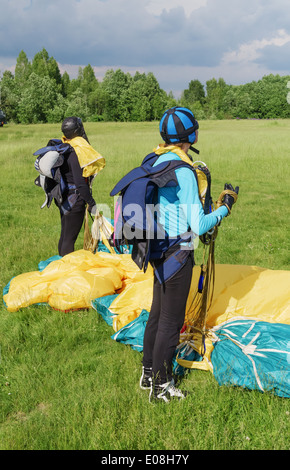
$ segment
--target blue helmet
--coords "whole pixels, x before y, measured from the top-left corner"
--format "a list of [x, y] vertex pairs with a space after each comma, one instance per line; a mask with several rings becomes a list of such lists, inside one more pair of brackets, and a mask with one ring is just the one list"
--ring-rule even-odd
[[187, 108], [177, 106], [166, 110], [161, 119], [159, 127], [160, 133], [165, 143], [169, 144], [183, 142], [194, 143], [196, 136], [196, 130], [200, 127], [192, 112]]

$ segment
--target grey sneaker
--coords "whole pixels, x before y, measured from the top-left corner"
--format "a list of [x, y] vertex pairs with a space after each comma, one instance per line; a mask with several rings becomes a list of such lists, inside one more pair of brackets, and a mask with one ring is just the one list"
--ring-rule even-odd
[[151, 389], [152, 379], [152, 368], [145, 368], [143, 365], [142, 367], [142, 374], [140, 380], [140, 387], [142, 390]]
[[187, 392], [186, 391], [182, 391], [174, 386], [174, 380], [172, 379], [171, 381], [163, 384], [159, 385], [156, 384], [152, 386], [149, 397], [149, 402], [159, 401], [167, 403], [173, 399], [177, 399], [180, 400], [186, 398], [187, 394]]

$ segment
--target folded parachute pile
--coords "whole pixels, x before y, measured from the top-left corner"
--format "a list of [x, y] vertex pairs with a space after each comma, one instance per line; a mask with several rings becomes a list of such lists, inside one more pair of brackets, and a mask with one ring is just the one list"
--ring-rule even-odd
[[[211, 371], [220, 385], [225, 384], [263, 391], [269, 391], [281, 397], [290, 397], [290, 271], [269, 270], [253, 266], [216, 265], [216, 278], [213, 300], [207, 316], [207, 329], [209, 333], [206, 339], [206, 351], [204, 356], [200, 355], [194, 345], [194, 338], [189, 341], [181, 334], [174, 361], [175, 372], [181, 374], [187, 369], [201, 369]], [[153, 273], [150, 267], [145, 274], [141, 272], [132, 260], [130, 254], [117, 254], [100, 251], [94, 254], [85, 250], [80, 250], [63, 257], [54, 257], [39, 264], [37, 271], [21, 274], [13, 278], [4, 290], [4, 302], [9, 312], [13, 312], [33, 304], [45, 303], [57, 310], [68, 311], [93, 307], [114, 330], [113, 339], [130, 346], [137, 351], [143, 351], [143, 336], [152, 300]], [[187, 304], [187, 313], [191, 309], [195, 288], [198, 282], [200, 267], [194, 267], [191, 289]]]
[[[5, 289], [4, 302], [9, 312], [13, 312], [33, 304], [45, 303], [57, 310], [68, 311], [90, 308], [94, 299], [115, 294], [125, 290], [134, 290], [134, 284], [138, 282], [141, 292], [145, 281], [152, 283], [152, 273], [149, 269], [146, 275], [138, 269], [129, 254], [120, 255], [103, 252], [92, 253], [86, 250], [80, 250], [61, 257], [54, 257], [44, 262], [40, 263], [38, 271], [21, 274], [13, 278]], [[130, 321], [132, 317], [125, 312]], [[143, 295], [138, 295], [140, 300]], [[150, 308], [147, 302], [146, 307]]]

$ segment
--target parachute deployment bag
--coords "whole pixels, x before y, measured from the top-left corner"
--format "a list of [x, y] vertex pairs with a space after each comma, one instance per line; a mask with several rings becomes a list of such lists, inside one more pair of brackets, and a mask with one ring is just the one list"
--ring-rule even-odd
[[[197, 173], [191, 165], [181, 160], [173, 160], [160, 163], [152, 167], [159, 157], [154, 152], [146, 156], [140, 167], [134, 168], [119, 181], [110, 193], [111, 197], [119, 194], [115, 207], [114, 228], [114, 245], [120, 253], [122, 245], [132, 245], [132, 258], [141, 270], [146, 271], [149, 261], [161, 259], [168, 250], [173, 253], [160, 268], [159, 273], [155, 271], [160, 282], [167, 280], [181, 268], [190, 254], [189, 250], [180, 249], [180, 243], [191, 241], [191, 236], [184, 239], [182, 235], [175, 238], [169, 238], [168, 234], [158, 225], [154, 211], [154, 204], [156, 204], [158, 187], [178, 186], [175, 170], [180, 167], [186, 167], [193, 171], [197, 179]], [[204, 202], [210, 207], [208, 184], [204, 186]], [[208, 176], [199, 168], [206, 181]], [[161, 267], [165, 271], [161, 273]]]
[[[63, 165], [66, 152], [71, 148], [69, 144], [64, 144], [60, 139], [53, 139], [48, 142], [47, 146], [36, 151], [33, 155], [38, 157], [33, 165], [40, 175], [33, 182], [44, 190], [46, 198], [41, 207], [42, 209], [46, 206], [49, 208], [54, 198], [60, 209], [64, 214], [70, 211], [77, 197], [75, 192], [76, 188], [74, 185], [68, 185], [63, 179], [60, 168]], [[64, 200], [64, 194], [69, 196]], [[68, 195], [69, 192], [73, 194]]]

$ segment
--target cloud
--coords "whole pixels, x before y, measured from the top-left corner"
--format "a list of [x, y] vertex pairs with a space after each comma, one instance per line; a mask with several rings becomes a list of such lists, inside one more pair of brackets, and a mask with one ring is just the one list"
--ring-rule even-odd
[[[235, 0], [195, 0], [172, 0], [164, 1], [150, 0], [139, 2], [135, 0], [49, 0], [12, 0], [6, 2], [2, 0], [0, 27], [0, 56], [11, 56], [18, 49], [18, 54], [22, 48], [30, 57], [44, 46], [59, 62], [76, 64], [82, 62], [100, 66], [120, 63], [126, 66], [157, 65], [191, 65], [204, 66], [217, 65], [228, 45], [236, 46], [242, 33], [239, 27], [239, 21], [243, 16], [244, 8], [252, 3], [248, 0], [244, 0], [243, 6]], [[226, 11], [227, 15], [220, 13]]]
[[290, 71], [289, 70], [290, 44], [290, 42], [288, 42], [284, 45], [279, 47], [278, 52], [276, 46], [267, 46], [261, 53], [260, 57], [255, 61], [258, 63], [265, 66], [274, 73], [275, 72], [284, 74], [289, 75]]
[[197, 78], [203, 81], [219, 74], [232, 84], [236, 79], [245, 82], [252, 74], [253, 78], [273, 70], [285, 70], [289, 53], [290, 13], [288, 0], [243, 0], [142, 0], [17, 0], [0, 0], [0, 70], [4, 66], [12, 66], [11, 59], [15, 62], [20, 51], [24, 50], [30, 59], [44, 47], [64, 68], [64, 63], [73, 70], [91, 63], [99, 77], [108, 68], [120, 68], [125, 71], [152, 71], [166, 90], [177, 90], [187, 88], [189, 80]]
[[290, 43], [290, 35], [285, 30], [281, 29], [282, 30], [278, 30], [276, 35], [270, 39], [255, 40], [248, 43], [243, 44], [235, 51], [228, 52], [224, 54], [222, 61], [224, 65], [236, 63], [242, 64], [246, 62], [258, 61], [262, 55], [263, 50], [270, 46], [274, 46], [277, 54], [277, 49]]
[[146, 10], [154, 15], [160, 15], [164, 10], [169, 11], [173, 9], [180, 8], [184, 10], [186, 16], [189, 17], [193, 11], [198, 9], [207, 5], [207, 0], [194, 0], [196, 1], [188, 0], [179, 0], [178, 2], [175, 0], [149, 0], [146, 6]]

